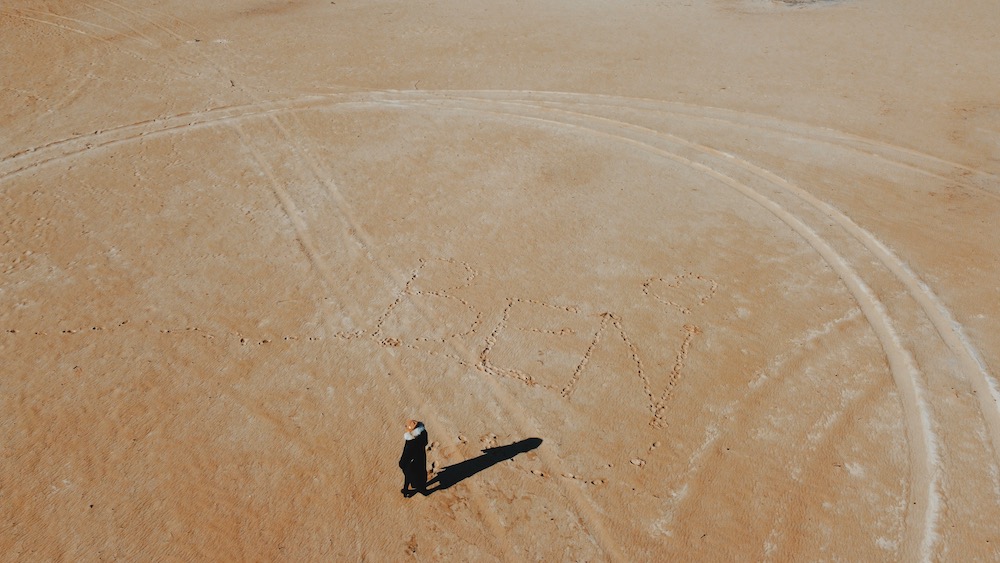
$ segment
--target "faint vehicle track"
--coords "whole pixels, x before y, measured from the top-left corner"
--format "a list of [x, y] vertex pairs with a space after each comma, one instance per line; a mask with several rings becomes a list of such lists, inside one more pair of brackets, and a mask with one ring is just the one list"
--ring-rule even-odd
[[[396, 92], [359, 93], [347, 96], [313, 96], [214, 109], [141, 122], [56, 141], [11, 155], [0, 161], [0, 182], [39, 167], [53, 165], [95, 149], [107, 148], [149, 137], [230, 123], [251, 150], [298, 234], [300, 244], [328, 288], [337, 282], [332, 270], [322, 259], [310, 237], [309, 226], [299, 219], [293, 197], [268, 171], [267, 161], [239, 129], [246, 118], [268, 117], [277, 137], [284, 139], [302, 167], [302, 174], [324, 185], [366, 255], [390, 283], [402, 281], [371, 254], [371, 244], [331, 177], [296, 139], [301, 137], [278, 117], [288, 114], [297, 122], [297, 110], [356, 104], [360, 106], [382, 106], [462, 109], [575, 130], [633, 146], [698, 171], [749, 197], [794, 230], [820, 254], [851, 291], [883, 346], [903, 402], [915, 477], [904, 551], [908, 558], [931, 559], [936, 549], [936, 530], [940, 500], [940, 462], [932, 408], [925, 384], [886, 307], [855, 267], [821, 231], [827, 228], [727, 170], [732, 166], [772, 189], [788, 195], [829, 220], [870, 253], [904, 285], [976, 388], [981, 412], [995, 451], [1000, 443], [1000, 409], [996, 384], [980, 355], [938, 297], [887, 246], [835, 208], [774, 173], [731, 154], [635, 123], [579, 111], [579, 107], [617, 107], [664, 112], [677, 111], [677, 105], [647, 100], [553, 93], [489, 92], [402, 93]], [[762, 118], [708, 107], [699, 118], [697, 106], [680, 106], [685, 115], [735, 126], [765, 129], [781, 134], [792, 134], [844, 147], [937, 177], [952, 179], [952, 170], [980, 179], [994, 179], [990, 174], [879, 141], [787, 123], [777, 128]], [[601, 531], [600, 519], [587, 496], [575, 492], [576, 502], [602, 541], [602, 547], [616, 559], [624, 556], [608, 533]], [[535, 426], [500, 386], [491, 387], [525, 431]], [[466, 365], [480, 364], [472, 350], [456, 349], [456, 357], [465, 359]], [[986, 187], [970, 184], [992, 197], [999, 197]], [[434, 314], [423, 308], [423, 314], [434, 323]], [[573, 381], [562, 391], [572, 393]], [[951, 170], [935, 171], [941, 165]], [[554, 458], [545, 461], [558, 465]]]
[[[767, 182], [792, 194], [838, 224], [882, 263], [906, 288], [919, 305], [942, 339], [961, 363], [967, 377], [976, 386], [984, 417], [989, 425], [995, 446], [1000, 447], [1000, 391], [982, 358], [943, 303], [923, 281], [897, 256], [884, 244], [837, 209], [772, 171], [762, 168], [734, 155], [699, 144], [687, 142], [667, 133], [657, 133], [685, 143], [702, 152], [723, 160], [729, 160]], [[633, 123], [618, 122], [627, 127], [642, 127]], [[986, 195], [991, 192], [982, 190]]]
[[[592, 120], [631, 131], [640, 131], [658, 138], [676, 141], [705, 153], [707, 149], [679, 138], [608, 118], [586, 115], [568, 110], [552, 109], [540, 118], [535, 107], [521, 104], [521, 112], [513, 111], [505, 114], [545, 123], [554, 121], [572, 127], [617, 137], [623, 141], [638, 144], [678, 162], [712, 176], [754, 200], [802, 235], [839, 275], [855, 297], [882, 343], [898, 388], [907, 399], [904, 404], [911, 447], [911, 460], [917, 486], [912, 490], [913, 506], [909, 522], [905, 553], [927, 560], [933, 556], [937, 534], [936, 530], [941, 498], [939, 487], [941, 467], [932, 413], [927, 401], [924, 379], [903, 343], [885, 306], [844, 257], [839, 254], [814, 230], [783, 206], [748, 184], [742, 183], [713, 167], [680, 155], [676, 150], [660, 148], [630, 135], [622, 136], [580, 121]], [[472, 104], [471, 111], [504, 114], [491, 100], [480, 106], [480, 100], [465, 98], [466, 102]], [[549, 115], [554, 111], [573, 116], [573, 120], [552, 119]], [[449, 100], [448, 107], [453, 108], [461, 100]]]
[[[1000, 198], [1000, 177], [996, 174], [912, 149], [895, 145], [876, 139], [772, 116], [722, 108], [646, 98], [612, 95], [538, 91], [470, 90], [445, 90], [430, 93], [446, 99], [466, 97], [485, 100], [522, 102], [541, 107], [550, 106], [557, 109], [568, 109], [574, 106], [617, 108], [640, 111], [652, 114], [683, 116], [702, 121], [719, 123], [726, 126], [767, 131], [786, 136], [793, 136], [850, 149], [892, 165], [913, 170], [944, 180], [954, 180], [956, 175], [964, 177], [964, 183], [995, 198]], [[400, 96], [412, 95], [413, 91], [388, 91]], [[987, 186], [971, 183], [973, 179], [987, 182]]]
[[[34, 9], [2, 12], [14, 17], [51, 26], [98, 41], [139, 61], [146, 65], [154, 65], [172, 75], [195, 76], [187, 68], [190, 64], [177, 64], [191, 61], [184, 61], [162, 49], [163, 45], [156, 42], [150, 37], [123, 20], [106, 11], [91, 5], [84, 4], [96, 13], [101, 14], [128, 29], [132, 35], [119, 29], [95, 22]], [[130, 37], [141, 42], [148, 50], [127, 47], [121, 42], [121, 37]], [[165, 57], [174, 63], [168, 64], [161, 60]]]

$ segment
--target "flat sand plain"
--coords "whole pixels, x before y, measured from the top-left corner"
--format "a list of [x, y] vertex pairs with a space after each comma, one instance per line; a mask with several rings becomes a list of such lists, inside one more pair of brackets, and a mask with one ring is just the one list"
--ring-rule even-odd
[[[282, 1], [15, 0], [0, 7], [0, 277], [0, 557], [7, 560], [648, 560], [1000, 560], [1000, 34], [1000, 14], [994, 1], [862, 0], [840, 2], [363, 0]], [[407, 418], [424, 420], [431, 438], [429, 461], [446, 486], [405, 500], [396, 463]]]

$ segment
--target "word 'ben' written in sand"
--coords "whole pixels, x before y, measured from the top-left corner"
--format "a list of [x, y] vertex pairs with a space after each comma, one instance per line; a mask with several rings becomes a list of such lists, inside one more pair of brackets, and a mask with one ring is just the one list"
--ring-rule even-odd
[[[507, 296], [499, 315], [493, 314], [490, 319], [466, 297], [479, 275], [469, 264], [447, 259], [423, 260], [366, 334], [385, 347], [403, 347], [426, 354], [448, 358], [489, 375], [507, 378], [528, 386], [544, 388], [569, 401], [600, 356], [616, 355], [615, 370], [630, 370], [647, 398], [653, 426], [663, 426], [665, 409], [680, 383], [692, 347], [703, 331], [694, 321], [697, 309], [713, 298], [719, 287], [714, 280], [692, 273], [650, 278], [633, 288], [644, 308], [657, 320], [645, 330], [657, 337], [680, 334], [677, 338], [655, 340], [658, 361], [644, 361], [648, 351], [640, 349], [641, 342], [631, 337], [619, 312], [583, 313], [580, 307]], [[666, 321], [678, 326], [663, 326]]]

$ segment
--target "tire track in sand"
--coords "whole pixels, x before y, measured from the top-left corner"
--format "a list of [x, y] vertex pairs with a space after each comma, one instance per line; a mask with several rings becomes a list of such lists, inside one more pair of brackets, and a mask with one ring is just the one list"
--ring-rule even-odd
[[[325, 280], [324, 285], [329, 289], [333, 283], [329, 266], [324, 264], [306, 225], [302, 222], [290, 193], [277, 182], [273, 171], [264, 160], [264, 154], [249, 143], [239, 124], [240, 120], [260, 113], [269, 102], [259, 102], [238, 108], [228, 115], [214, 110], [188, 115], [193, 121], [186, 122], [184, 117], [175, 116], [167, 119], [136, 123], [117, 128], [110, 134], [100, 131], [87, 135], [50, 143], [41, 149], [53, 148], [45, 153], [53, 153], [39, 158], [24, 159], [28, 162], [19, 166], [5, 159], [0, 165], [0, 180], [5, 180], [15, 175], [42, 165], [58, 162], [96, 148], [106, 148], [147, 136], [192, 129], [199, 126], [229, 122], [235, 123], [234, 130], [245, 146], [253, 155], [262, 174], [269, 179], [272, 191], [295, 230], [297, 240], [314, 268]], [[354, 217], [334, 186], [327, 182], [330, 194], [342, 211], [342, 217], [354, 225], [351, 229], [372, 263], [382, 271], [386, 280], [398, 281], [389, 269], [381, 265], [371, 253], [366, 238], [358, 227]], [[604, 550], [619, 560], [623, 559], [612, 538], [604, 532], [592, 506], [585, 502], [581, 505], [581, 497], [572, 489], [567, 488], [570, 497], [575, 498], [591, 528], [597, 528], [596, 537]], [[510, 397], [500, 397], [508, 411], [516, 413], [522, 430], [525, 426], [526, 415]], [[275, 118], [274, 123], [286, 141], [295, 142], [281, 122]], [[120, 4], [108, 1], [107, 4], [137, 15]], [[153, 40], [133, 26], [128, 26], [149, 42]], [[12, 157], [16, 159], [26, 153], [34, 153], [38, 148], [19, 152]], [[541, 457], [549, 457], [550, 464], [557, 466], [556, 459], [543, 452]], [[265, 112], [280, 112], [285, 108], [273, 107]], [[473, 354], [466, 351], [466, 358], [474, 358]], [[423, 310], [423, 314], [430, 317], [429, 311]], [[299, 98], [292, 103], [298, 104], [303, 99]], [[163, 121], [169, 121], [169, 125], [164, 126]], [[113, 18], [126, 25], [124, 21]], [[495, 387], [495, 393], [501, 388]]]
[[[594, 119], [605, 119], [613, 131], [614, 119], [585, 117], [586, 125], [570, 124], [560, 120], [525, 116], [512, 111], [497, 111], [499, 104], [493, 100], [472, 100], [489, 107], [470, 108], [470, 111], [482, 111], [566, 127], [576, 127], [580, 130], [631, 143], [701, 171], [757, 201], [810, 241], [838, 273], [847, 275], [845, 281], [854, 294], [887, 351], [894, 377], [904, 379], [900, 388], [907, 399], [910, 411], [907, 415], [909, 432], [923, 436], [924, 440], [910, 440], [911, 445], [923, 443], [924, 460], [932, 459], [935, 450], [930, 422], [921, 415], [928, 412], [912, 359], [902, 346], [884, 307], [860, 278], [852, 278], [850, 265], [824, 242], [822, 238], [780, 205], [758, 193], [755, 199], [750, 187], [714, 169], [643, 141], [604, 131], [593, 125]], [[136, 123], [93, 134], [64, 139], [14, 154], [0, 162], [0, 181], [23, 172], [77, 156], [96, 148], [105, 148], [143, 138], [227, 122], [237, 122], [248, 117], [267, 114], [277, 115], [309, 107], [330, 106], [353, 102], [361, 105], [398, 104], [398, 100], [385, 100], [386, 93], [368, 96], [317, 96], [215, 109]], [[978, 389], [990, 391], [979, 393], [984, 412], [988, 412], [988, 396], [996, 403], [996, 389], [992, 386], [985, 364], [942, 303], [904, 263], [879, 241], [827, 204], [806, 201], [836, 221], [870, 250], [908, 286], [950, 348], [960, 354], [964, 371], [979, 372]], [[926, 558], [933, 546], [933, 514], [936, 509], [924, 508], [923, 540], [919, 550], [914, 550], [912, 539], [907, 539], [907, 553], [913, 555], [918, 551]], [[766, 170], [747, 168], [759, 176], [794, 193], [797, 188]], [[663, 133], [628, 124], [633, 135], [651, 135], [662, 138]], [[927, 486], [926, 501], [935, 500], [934, 478], [925, 475], [922, 481]], [[429, 102], [413, 101], [423, 105], [446, 104], [449, 100], [436, 94]], [[716, 151], [712, 156], [733, 159], [732, 155]], [[934, 464], [925, 465], [923, 473], [932, 474]], [[913, 537], [913, 523], [908, 525], [908, 538]], [[407, 99], [411, 97], [390, 93], [389, 96]], [[908, 389], [905, 380], [908, 376], [911, 383]], [[393, 275], [380, 267], [387, 277]], [[991, 428], [992, 438], [996, 437], [995, 429]], [[921, 463], [911, 463], [916, 469]]]
[[[768, 170], [730, 153], [712, 148], [703, 144], [691, 142], [670, 134], [656, 131], [656, 135], [668, 138], [719, 160], [733, 162], [750, 173], [791, 194], [832, 220], [864, 247], [907, 288], [910, 295], [919, 305], [929, 322], [933, 325], [939, 336], [959, 362], [966, 376], [976, 389], [982, 413], [989, 430], [994, 450], [1000, 452], [1000, 390], [979, 352], [964, 333], [962, 328], [938, 296], [909, 267], [905, 262], [869, 231], [859, 226], [845, 214], [792, 182]], [[624, 127], [654, 133], [652, 130], [635, 123], [612, 120]], [[591, 114], [583, 114], [560, 108], [560, 111], [602, 119], [608, 118]], [[948, 165], [961, 166], [952, 162]]]
[[[64, 24], [26, 15], [18, 12], [2, 12], [5, 14], [17, 18], [54, 27], [72, 33], [82, 35], [88, 38], [104, 43], [114, 49], [122, 52], [144, 63], [150, 63], [167, 68], [166, 65], [148, 60], [136, 51], [125, 48], [108, 39], [99, 36], [93, 33]], [[58, 18], [55, 14], [50, 14]]]
[[[716, 159], [717, 163], [734, 164], [774, 188], [788, 193], [839, 227], [859, 244], [901, 284], [942, 343], [958, 364], [960, 371], [972, 388], [986, 435], [985, 443], [992, 453], [984, 449], [983, 454], [992, 458], [993, 469], [983, 468], [987, 472], [996, 470], [996, 461], [1000, 454], [1000, 391], [982, 356], [965, 334], [961, 326], [936, 294], [890, 249], [870, 232], [858, 225], [846, 215], [792, 182], [768, 170], [732, 154], [661, 132], [658, 136], [672, 139]], [[938, 401], [936, 406], [942, 411], [938, 418], [951, 421], [963, 421], [977, 419], [976, 414], [967, 413], [958, 408], [946, 406], [944, 402]], [[970, 466], [955, 464], [949, 466], [949, 473], [971, 472]], [[650, 130], [635, 123], [612, 120], [635, 130]], [[950, 444], [952, 450], [959, 450], [969, 446], [963, 443]], [[982, 432], [969, 427], [969, 435]], [[589, 104], [578, 100], [576, 106]], [[575, 115], [580, 113], [561, 109]], [[964, 480], [972, 481], [971, 475]]]
[[[678, 137], [659, 132], [706, 154], [733, 161], [743, 168], [792, 194], [834, 221], [872, 253], [908, 290], [911, 295], [920, 305], [925, 315], [962, 365], [963, 370], [976, 387], [981, 401], [984, 416], [988, 421], [995, 448], [1000, 450], [1000, 389], [979, 352], [964, 333], [963, 329], [941, 300], [916, 273], [884, 243], [879, 240], [869, 231], [859, 226], [845, 214], [788, 180], [739, 156], [698, 143], [684, 141]], [[973, 174], [988, 174], [956, 163], [907, 149], [900, 148], [865, 138], [838, 133], [846, 138], [887, 149], [898, 150], [906, 154], [940, 163]], [[952, 179], [928, 169], [889, 159], [880, 155], [865, 153], [943, 180]], [[988, 196], [1000, 197], [979, 186], [969, 185]], [[819, 141], [835, 144], [824, 136], [815, 136]], [[728, 120], [723, 123], [751, 127], [735, 121]], [[625, 126], [642, 127], [632, 122], [620, 122]], [[575, 104], [591, 106], [601, 105], [578, 101]], [[776, 133], [781, 130], [769, 128]]]
[[[282, 185], [264, 151], [254, 145], [243, 131], [237, 130], [240, 139], [251, 152], [258, 167], [268, 180], [269, 186], [281, 204], [284, 212], [293, 225], [297, 239], [312, 265], [312, 270], [320, 280], [327, 295], [337, 295], [340, 310], [351, 311], [350, 301], [337, 294], [338, 276], [322, 256], [311, 234], [309, 225], [303, 221], [298, 207], [295, 203], [291, 192]], [[304, 182], [327, 182], [312, 165], [308, 163], [297, 140], [277, 117], [271, 115], [266, 118], [266, 126], [274, 135], [285, 140], [285, 145], [296, 160], [294, 170], [295, 178]], [[489, 536], [494, 544], [490, 549], [502, 557], [512, 551], [504, 528], [475, 483], [470, 483], [469, 487], [474, 493], [472, 497], [477, 506], [479, 515], [490, 530]], [[418, 405], [423, 402], [423, 397], [406, 376], [395, 377], [413, 404]], [[392, 371], [398, 374], [406, 373], [396, 357], [391, 354], [381, 354], [381, 359], [390, 365]], [[432, 407], [423, 418], [433, 427], [446, 428], [437, 418]], [[329, 313], [324, 310], [324, 319], [330, 321]], [[274, 137], [264, 136], [268, 141]], [[370, 255], [365, 248], [366, 257]]]
[[[936, 529], [941, 500], [939, 490], [939, 464], [937, 442], [921, 376], [910, 354], [903, 345], [886, 308], [869, 286], [841, 255], [811, 228], [784, 207], [748, 186], [713, 168], [652, 144], [594, 126], [534, 115], [526, 114], [524, 107], [512, 102], [499, 107], [515, 107], [507, 111], [497, 108], [497, 102], [450, 98], [442, 103], [438, 98], [421, 101], [414, 96], [408, 96], [414, 105], [428, 107], [443, 107], [496, 115], [573, 129], [632, 145], [701, 172], [744, 195], [771, 213], [797, 233], [826, 261], [854, 297], [882, 345], [897, 388], [902, 396], [908, 440], [910, 444], [912, 477], [915, 484], [910, 493], [910, 505], [912, 512], [908, 512], [904, 554], [909, 559], [930, 560], [936, 536]], [[596, 118], [612, 124], [612, 130], [621, 125], [608, 119]]]
[[[243, 144], [252, 154], [262, 175], [268, 179], [272, 191], [295, 230], [297, 241], [326, 288], [335, 287], [335, 279], [329, 266], [325, 264], [290, 194], [276, 179], [272, 168], [268, 165], [264, 154], [249, 141], [241, 126], [243, 120], [314, 106], [332, 104], [329, 97], [312, 96], [276, 102], [263, 102], [182, 114], [164, 119], [156, 119], [133, 123], [105, 131], [54, 141], [36, 148], [20, 151], [0, 162], [0, 182], [34, 169], [80, 156], [92, 150], [112, 147], [143, 139], [230, 123]], [[491, 529], [493, 538], [503, 538], [506, 532], [481, 493], [472, 496], [479, 507], [479, 513]], [[414, 404], [420, 404], [420, 395], [405, 377], [398, 377]], [[281, 123], [275, 119], [275, 124], [280, 136], [290, 143], [295, 142]], [[494, 553], [505, 555], [511, 552], [509, 544], [505, 546], [493, 546]], [[383, 272], [389, 272], [367, 251], [367, 258]], [[405, 372], [391, 356], [387, 356], [398, 374]], [[425, 418], [433, 425], [442, 428], [446, 427], [435, 422], [436, 418], [432, 415]], [[604, 548], [613, 554], [614, 549]]]
[[[669, 138], [714, 158], [717, 163], [735, 163], [769, 185], [797, 197], [801, 202], [819, 212], [823, 218], [838, 226], [877, 259], [903, 286], [946, 347], [957, 360], [966, 378], [974, 387], [979, 406], [978, 418], [974, 413], [973, 419], [982, 418], [987, 432], [985, 454], [989, 457], [990, 444], [996, 457], [998, 438], [998, 416], [996, 387], [986, 365], [945, 306], [908, 266], [870, 233], [854, 223], [847, 217], [828, 204], [822, 202], [801, 188], [769, 171], [728, 153], [722, 152], [663, 133], [656, 132], [657, 136]], [[946, 406], [946, 402], [938, 402], [938, 408], [949, 414], [948, 420], [967, 420], [969, 415], [953, 406]], [[931, 526], [921, 550], [924, 559], [932, 556], [936, 539]], [[959, 441], [952, 446], [957, 449], [970, 446], [965, 441], [971, 442], [973, 447], [982, 447], [978, 441], [952, 436]], [[609, 120], [633, 131], [652, 131], [634, 123]], [[950, 465], [950, 472], [960, 474], [964, 471], [972, 471], [961, 465]], [[982, 469], [991, 473], [995, 482], [995, 467]], [[583, 113], [584, 118], [608, 119]], [[561, 110], [572, 115], [581, 115], [577, 112]], [[976, 429], [969, 434], [982, 433]]]
[[[382, 264], [371, 251], [375, 245], [332, 179], [333, 175], [323, 169], [317, 160], [297, 140], [305, 137], [294, 129], [290, 130], [276, 118], [271, 118], [291, 149], [305, 166], [305, 170], [313, 176], [313, 180], [320, 182], [340, 210], [342, 218], [350, 225], [349, 232], [359, 243], [366, 257], [394, 287], [404, 287], [407, 280]], [[592, 500], [582, 492], [560, 481], [561, 486], [567, 498], [571, 499], [586, 528], [604, 552], [613, 559], [621, 561], [626, 560], [616, 541], [605, 529]], [[523, 435], [541, 435], [537, 427], [509, 392], [492, 379], [488, 378], [490, 388], [498, 402], [509, 415], [515, 427], [520, 429]], [[505, 545], [498, 552], [507, 555], [512, 551], [506, 532], [482, 493], [478, 492], [474, 497], [488, 523], [494, 531], [496, 538], [504, 538]], [[536, 452], [554, 474], [567, 474], [558, 458], [543, 447]], [[475, 365], [478, 355], [452, 338], [450, 344], [460, 356]], [[418, 300], [410, 300], [412, 304], [428, 322], [435, 323], [434, 315]], [[415, 403], [419, 403], [420, 394], [412, 387], [407, 378], [401, 378]], [[401, 374], [405, 372], [394, 356], [388, 355], [389, 360]], [[436, 426], [435, 417], [432, 413], [428, 418]], [[297, 117], [293, 115], [292, 119], [297, 121]]]
[[235, 106], [226, 106], [198, 112], [188, 112], [166, 117], [139, 121], [107, 129], [99, 129], [91, 133], [54, 140], [44, 144], [20, 150], [0, 160], [0, 182], [37, 168], [58, 163], [96, 149], [107, 148], [165, 134], [178, 133], [287, 109], [303, 102], [300, 98], [296, 100], [284, 100]]
[[[122, 37], [127, 36], [122, 31], [97, 23], [40, 10], [30, 9], [25, 9], [17, 11], [6, 11], [1, 13], [28, 21], [43, 24], [86, 37], [104, 44], [113, 49], [129, 56], [141, 62], [145, 65], [155, 65], [170, 74], [178, 74], [188, 77], [196, 76], [185, 70], [183, 65], [169, 65], [154, 57], [146, 56], [142, 51], [124, 46], [118, 41], [101, 36], [95, 30], [102, 30], [110, 32], [116, 37]], [[154, 43], [146, 36], [129, 27], [137, 34], [137, 39], [146, 44], [155, 54], [159, 54]], [[87, 6], [97, 11], [93, 6]], [[127, 26], [124, 22], [118, 21]]]
[[[482, 100], [524, 102], [540, 107], [551, 106], [564, 109], [574, 105], [616, 108], [666, 115], [681, 116], [700, 121], [720, 123], [725, 126], [767, 131], [784, 136], [793, 136], [851, 150], [894, 166], [914, 171], [946, 181], [956, 181], [955, 176], [961, 176], [963, 184], [996, 199], [1000, 199], [1000, 175], [910, 148], [899, 146], [880, 140], [834, 129], [767, 115], [724, 108], [648, 98], [601, 94], [548, 91], [486, 90], [446, 90], [442, 91], [425, 91], [446, 99], [450, 97], [470, 97]], [[410, 95], [412, 91], [388, 90], [384, 92], [399, 95]], [[991, 187], [971, 183], [970, 179], [976, 179]], [[945, 171], [934, 168], [943, 167]]]

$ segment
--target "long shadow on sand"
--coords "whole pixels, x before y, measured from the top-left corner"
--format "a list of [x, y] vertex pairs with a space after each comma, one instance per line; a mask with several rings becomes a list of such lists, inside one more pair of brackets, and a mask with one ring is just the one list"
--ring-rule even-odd
[[474, 475], [498, 463], [511, 459], [520, 454], [535, 449], [541, 445], [543, 439], [537, 438], [528, 438], [511, 444], [482, 450], [483, 455], [452, 465], [443, 468], [428, 484], [427, 494], [446, 489], [465, 479]]

